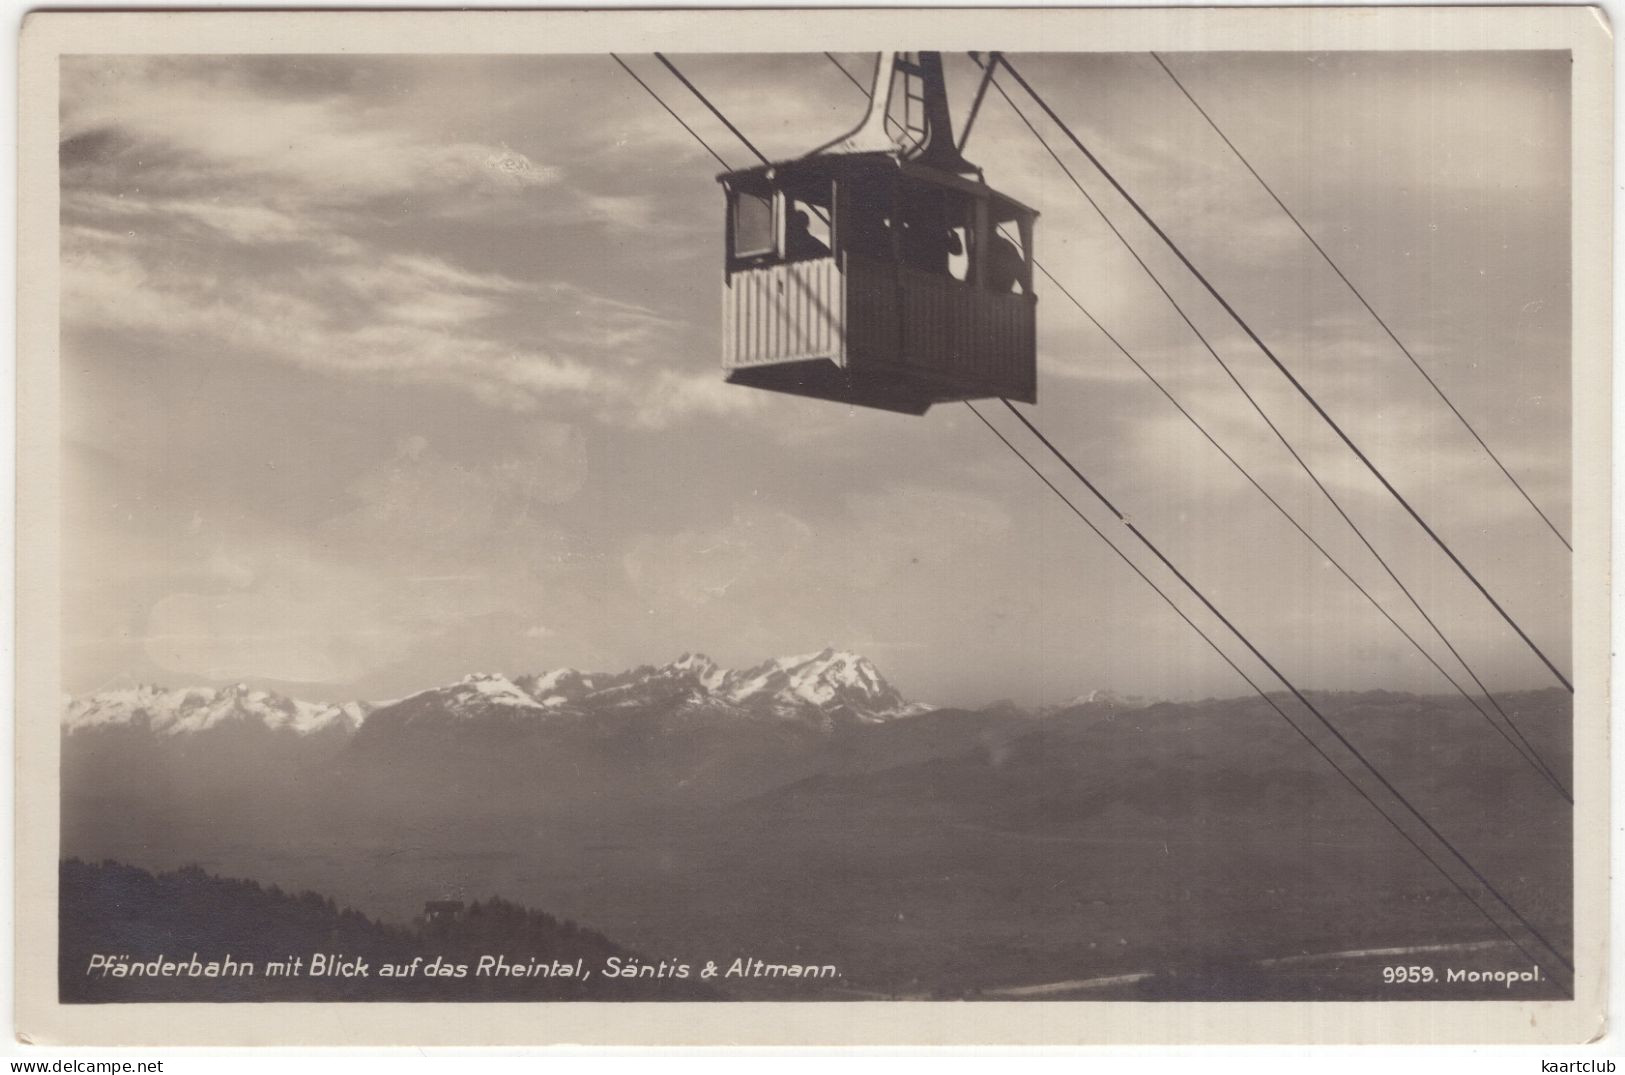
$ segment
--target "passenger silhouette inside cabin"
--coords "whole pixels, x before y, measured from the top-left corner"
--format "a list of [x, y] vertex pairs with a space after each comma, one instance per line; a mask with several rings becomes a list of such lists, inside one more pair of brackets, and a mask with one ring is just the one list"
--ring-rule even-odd
[[906, 221], [902, 237], [903, 255], [905, 263], [921, 271], [937, 275], [950, 276], [950, 258], [964, 254], [964, 246], [955, 230], [934, 222]]
[[902, 202], [902, 229], [900, 237], [900, 251], [904, 264], [932, 275], [950, 275], [950, 257], [964, 254], [964, 246], [949, 218], [948, 207], [941, 192], [920, 186], [904, 187]]
[[785, 248], [785, 260], [801, 260], [827, 256], [830, 252], [829, 247], [810, 232], [810, 216], [805, 210], [797, 208], [791, 213], [786, 225]]
[[842, 222], [844, 237], [841, 241], [844, 248], [862, 257], [879, 260], [891, 260], [891, 220], [884, 210], [872, 203], [856, 202], [847, 208], [847, 215]]
[[994, 235], [988, 245], [985, 260], [985, 285], [987, 290], [1000, 294], [1012, 293], [1023, 280], [1026, 260], [1019, 248], [1007, 238], [1001, 235]]

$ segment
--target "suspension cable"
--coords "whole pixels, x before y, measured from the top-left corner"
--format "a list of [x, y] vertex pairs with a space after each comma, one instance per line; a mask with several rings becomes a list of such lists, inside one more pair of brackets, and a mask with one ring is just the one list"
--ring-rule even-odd
[[1005, 55], [998, 60], [1057, 126], [1169, 248], [1187, 269], [1309, 404], [1357, 458], [1456, 566], [1570, 694], [1574, 686], [1444, 540], [1388, 479], [1312, 394], [1153, 218], [1058, 115], [1045, 99], [1029, 84]]
[[[826, 51], [822, 53], [846, 78], [850, 82], [864, 95], [866, 99], [870, 97], [870, 92], [840, 61], [833, 53]], [[901, 132], [901, 126], [895, 118], [888, 112], [884, 117], [884, 121], [888, 129], [895, 135]]]
[[[1471, 873], [1481, 887], [1512, 915], [1522, 927], [1567, 969], [1573, 972], [1573, 964], [1537, 929], [1517, 909], [1430, 821], [1382, 774], [1380, 770], [1343, 735], [1341, 731], [1320, 712], [1263, 654], [1182, 572], [1145, 536], [1143, 532], [1106, 497], [1051, 441], [1006, 398], [1000, 401], [1020, 420], [1106, 508], [1226, 627], [1288, 690], [1302, 706], [1315, 716], [1318, 720], [1367, 771], [1371, 773], [1395, 800], [1400, 804], [1464, 867]], [[1521, 951], [1528, 954], [1501, 922], [1476, 900], [1456, 878], [1418, 844], [1398, 823], [1379, 807], [1356, 785], [1368, 802], [1421, 852], [1426, 860], [1435, 866], [1489, 921]], [[754, 147], [718, 112], [706, 102], [731, 131], [754, 152]], [[671, 64], [662, 57], [662, 62], [699, 97], [704, 98]], [[1019, 451], [1015, 452], [1028, 467], [1037, 473], [1037, 469]], [[1268, 696], [1243, 674], [1243, 678], [1269, 702]], [[1014, 447], [994, 428], [994, 433], [1014, 451]], [[1317, 752], [1331, 763], [1330, 759], [1311, 739], [1311, 745], [1317, 747]], [[1104, 538], [1103, 534], [1086, 517], [1084, 520]], [[1082, 514], [1067, 500], [1068, 506], [1082, 518]], [[1040, 472], [1039, 477], [1054, 490], [1053, 486]], [[973, 406], [972, 411], [992, 428]], [[1121, 556], [1127, 558], [1113, 543], [1113, 548]], [[1136, 572], [1142, 574], [1136, 566]]]
[[[1572, 805], [1573, 799], [1561, 780], [1450, 639], [1338, 500], [1263, 408], [1154, 271], [995, 78], [993, 87], [1133, 258], [1299, 466], [1470, 677], [1518, 740], [1516, 744], [1488, 713], [1343, 567], [1283, 509], [1279, 508], [1324, 556], [1392, 623], [1513, 748], [1556, 792]], [[1143, 368], [1055, 277], [1035, 259], [1035, 264], [1136, 367]], [[1207, 436], [1202, 426], [1191, 417], [1192, 423]], [[1153, 377], [1152, 382], [1168, 394]]]
[[1013, 443], [968, 400], [966, 405], [997, 439], [1017, 457], [1042, 483], [1143, 581], [1295, 732], [1376, 812], [1518, 950], [1533, 961], [1535, 957], [1519, 941], [1441, 862], [1430, 853], [1393, 817], [1318, 743], [1266, 692], [1153, 580], [1103, 531], [1091, 520]]
[[[1094, 317], [1049, 270], [1035, 261], [1035, 265], [1053, 285], [1081, 311], [1084, 315], [1169, 401], [1258, 492], [1397, 630], [1484, 719], [1526, 764], [1572, 806], [1573, 798], [1537, 752], [1526, 753], [1472, 696], [1306, 528], [1223, 446], [1123, 344]], [[1517, 726], [1506, 718], [1516, 732]]]
[[1521, 496], [1571, 554], [1573, 546], [1541, 508], [1412, 352], [1397, 336], [1386, 320], [1378, 313], [1322, 245], [1261, 175], [1158, 53], [1152, 52], [1152, 57], [1240, 162], [1319, 254], [1326, 263], [1383, 330], [1387, 336], [1416, 369]]
[[871, 94], [863, 85], [831, 52], [826, 51], [822, 54], [861, 92], [868, 98]]
[[661, 63], [758, 159], [761, 164], [769, 163], [768, 159], [679, 69], [660, 52], [653, 52], [654, 57]]
[[[1160, 382], [1119, 343], [1067, 289], [1062, 286], [1047, 269], [1040, 265], [1040, 269], [1089, 319], [1145, 375], [1247, 479], [1279, 511], [1356, 587], [1400, 632], [1484, 718], [1522, 759], [1531, 765], [1556, 792], [1572, 805], [1573, 799], [1556, 775], [1505, 710], [1484, 685], [1477, 675], [1410, 591], [1398, 577], [1332, 495], [1259, 406], [1255, 400], [1179, 305], [1121, 233], [1106, 216], [1095, 201], [1009, 97], [995, 79], [993, 83], [1007, 103], [1055, 160], [1096, 211], [1135, 257], [1197, 336], [1277, 436], [1343, 518], [1382, 565], [1389, 575], [1468, 673], [1523, 744], [1522, 750], [1512, 739], [1442, 666], [1386, 611], [1354, 577], [1275, 500], [1229, 452], [1222, 447], [1207, 431], [1167, 390]], [[754, 153], [761, 156], [754, 146], [679, 69], [666, 58], [657, 54], [663, 64], [738, 138]], [[826, 53], [827, 59], [845, 74], [845, 70], [834, 57]], [[848, 74], [848, 79], [867, 95], [860, 84]]]
[[670, 115], [697, 142], [727, 171], [733, 170], [727, 161], [723, 158], [691, 127], [642, 79], [616, 54], [610, 53], [610, 57]]
[[1388, 779], [1250, 640], [1164, 553], [1019, 410], [1008, 399], [1001, 399], [1007, 408], [1136, 538], [1149, 551], [1200, 601], [1343, 746], [1435, 839], [1439, 841], [1516, 920], [1568, 969], [1573, 970], [1573, 964], [1525, 918], [1517, 909]]

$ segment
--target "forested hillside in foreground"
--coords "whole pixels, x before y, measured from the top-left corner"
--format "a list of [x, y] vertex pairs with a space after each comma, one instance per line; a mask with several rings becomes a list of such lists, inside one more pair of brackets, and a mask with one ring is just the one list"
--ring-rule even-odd
[[[399, 927], [377, 922], [314, 892], [293, 894], [249, 880], [219, 878], [193, 866], [158, 874], [110, 861], [94, 865], [71, 859], [61, 863], [59, 983], [61, 1002], [412, 1000], [596, 1000], [705, 999], [717, 994], [697, 981], [669, 978], [608, 978], [601, 972], [606, 960], [617, 956], [623, 964], [637, 958], [598, 933], [497, 898], [471, 903], [453, 919]], [[584, 976], [477, 974], [481, 956], [500, 956], [508, 965], [579, 965], [591, 973]], [[153, 976], [118, 973], [111, 966], [168, 963], [182, 969]], [[330, 966], [367, 967], [365, 976], [321, 972], [320, 954]], [[440, 967], [466, 966], [464, 976], [425, 973], [438, 959]], [[291, 967], [299, 960], [297, 973], [268, 974], [272, 962]], [[385, 967], [410, 968], [405, 976], [385, 976]], [[239, 974], [232, 963], [253, 969]]]

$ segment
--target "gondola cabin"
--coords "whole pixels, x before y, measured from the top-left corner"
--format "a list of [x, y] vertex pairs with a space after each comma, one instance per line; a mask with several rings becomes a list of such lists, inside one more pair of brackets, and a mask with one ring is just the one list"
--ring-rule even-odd
[[[722, 174], [727, 201], [722, 363], [730, 383], [918, 415], [935, 403], [1001, 396], [1032, 403], [1036, 394], [1032, 252], [1035, 212], [981, 182], [951, 143], [939, 61], [929, 52], [912, 61], [882, 54], [869, 119], [853, 134], [803, 158]], [[885, 109], [894, 71], [922, 81], [924, 94], [904, 93], [908, 104], [925, 104], [919, 121], [905, 115], [900, 139], [888, 134]]]

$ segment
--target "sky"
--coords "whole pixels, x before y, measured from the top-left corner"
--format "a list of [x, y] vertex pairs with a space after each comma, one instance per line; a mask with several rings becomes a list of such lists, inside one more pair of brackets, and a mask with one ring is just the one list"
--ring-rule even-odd
[[[392, 698], [479, 671], [618, 669], [701, 651], [733, 667], [832, 645], [864, 653], [909, 697], [949, 705], [1055, 702], [1097, 689], [1168, 699], [1245, 693], [1246, 685], [960, 405], [909, 418], [723, 384], [719, 344], [722, 208], [716, 162], [607, 56], [97, 56], [62, 61], [62, 362], [65, 480], [65, 689], [245, 681], [313, 699]], [[1171, 66], [1568, 537], [1570, 463], [1569, 70], [1566, 54], [1534, 53], [1168, 54]], [[1147, 54], [1013, 56], [1013, 61], [1558, 664], [1569, 673], [1569, 555], [1403, 356]], [[1039, 279], [1039, 425], [1300, 687], [1449, 691], [1444, 680], [1046, 279]], [[1039, 210], [1036, 257], [1443, 664], [1448, 654], [1006, 102], [991, 92], [965, 149], [992, 185]], [[1485, 681], [1503, 690], [1556, 682], [1014, 83], [1004, 85]], [[770, 158], [797, 156], [856, 125], [865, 100], [822, 54], [671, 57]], [[625, 60], [733, 166], [751, 157], [651, 56]], [[1128, 537], [995, 402], [986, 412], [1114, 538]], [[947, 56], [951, 106], [959, 121], [976, 85], [968, 58]], [[1160, 583], [1172, 581], [1147, 555], [1124, 546]], [[873, 54], [837, 57], [862, 77]]]

